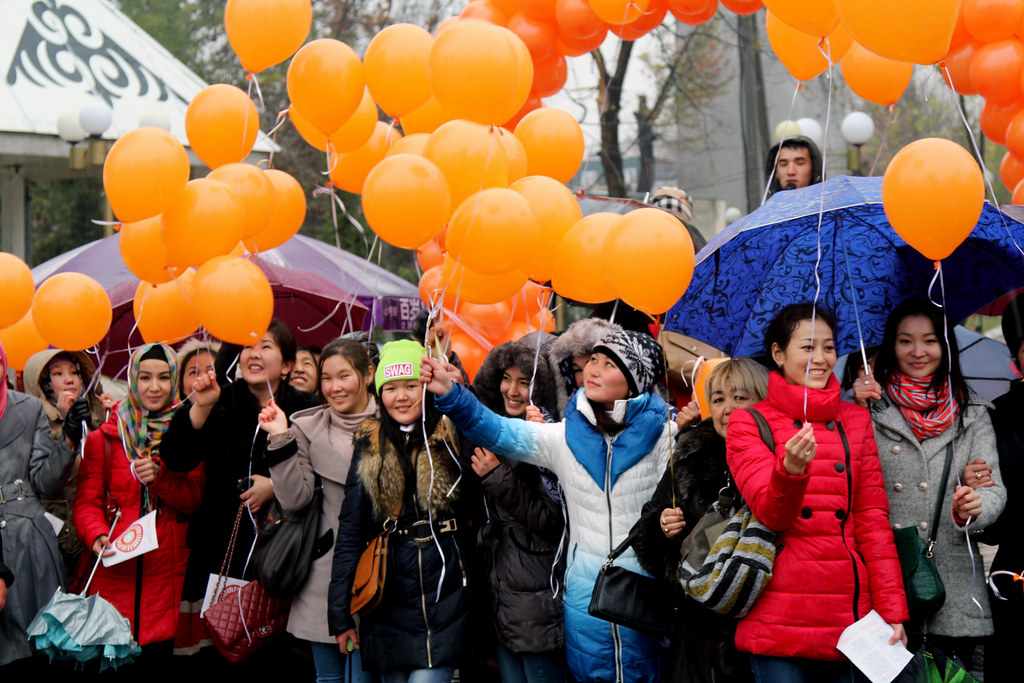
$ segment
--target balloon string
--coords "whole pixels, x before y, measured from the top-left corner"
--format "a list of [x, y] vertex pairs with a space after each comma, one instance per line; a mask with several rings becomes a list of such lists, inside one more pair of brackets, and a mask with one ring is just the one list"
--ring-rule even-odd
[[[780, 140], [779, 140], [774, 161], [770, 170], [761, 202], [761, 206], [767, 201], [772, 182], [775, 178], [776, 171], [779, 157], [780, 157], [784, 142], [789, 138], [789, 126], [787, 125]], [[801, 91], [802, 85], [798, 82], [794, 90], [788, 115], [785, 121], [790, 122], [795, 106], [795, 101], [799, 92]]]
[[248, 89], [247, 93], [251, 101], [252, 89], [255, 88], [259, 103], [259, 111], [265, 111], [266, 107], [264, 99], [261, 90], [259, 86], [258, 79], [255, 73], [250, 72], [246, 75], [246, 79], [248, 82]]
[[266, 136], [270, 138], [272, 143], [267, 163], [267, 168], [274, 168], [273, 164], [276, 144], [276, 139], [277, 133], [287, 120], [288, 109], [286, 109], [278, 112], [275, 124], [270, 131], [267, 132]]
[[837, 219], [837, 231], [841, 248], [843, 252], [845, 268], [847, 273], [847, 278], [850, 290], [851, 298], [858, 337], [859, 347], [865, 373], [871, 375], [871, 369], [868, 363], [864, 336], [859, 312], [858, 297], [850, 264], [850, 260], [843, 230], [841, 219]]
[[896, 117], [895, 108], [895, 104], [889, 106], [889, 120], [887, 128], [884, 132], [875, 155], [871, 168], [868, 175], [873, 177], [882, 153], [888, 140], [891, 130], [893, 129]]
[[[106, 226], [119, 226], [123, 223], [120, 221], [106, 221], [94, 219], [91, 219], [90, 222], [95, 225]], [[119, 230], [119, 227], [114, 229]]]
[[998, 575], [1005, 575], [1013, 577], [1013, 581], [1016, 582], [1020, 581], [1024, 582], [1024, 570], [1020, 573], [1006, 570], [991, 571], [988, 579], [988, 583], [993, 593], [997, 599], [1005, 601], [1009, 599], [1002, 595], [996, 586], [993, 578]]

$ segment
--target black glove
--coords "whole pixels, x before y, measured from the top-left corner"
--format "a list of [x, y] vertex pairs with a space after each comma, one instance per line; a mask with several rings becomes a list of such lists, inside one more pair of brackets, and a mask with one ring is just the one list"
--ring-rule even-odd
[[91, 416], [88, 404], [86, 398], [78, 398], [71, 405], [65, 418], [62, 433], [73, 443], [78, 444], [82, 437], [82, 427], [83, 421], [90, 430], [91, 428]]

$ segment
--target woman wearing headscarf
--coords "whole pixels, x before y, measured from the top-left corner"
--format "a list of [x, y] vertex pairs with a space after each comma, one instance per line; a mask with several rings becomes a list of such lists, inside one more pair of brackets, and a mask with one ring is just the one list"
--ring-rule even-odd
[[[85, 456], [79, 470], [75, 509], [75, 527], [81, 541], [92, 550], [93, 555], [112, 555], [111, 543], [145, 515], [155, 511], [158, 548], [110, 567], [99, 567], [90, 585], [89, 594], [97, 594], [113, 604], [130, 623], [134, 639], [144, 647], [140, 665], [148, 668], [165, 665], [173, 644], [189, 550], [185, 539], [189, 520], [199, 507], [206, 470], [202, 466], [186, 474], [174, 472], [163, 466], [160, 456], [160, 442], [180, 404], [176, 399], [178, 364], [173, 350], [162, 344], [146, 344], [133, 353], [128, 375], [129, 392], [109, 420], [88, 436], [85, 447]], [[115, 509], [120, 509], [121, 516], [108, 538]]]
[[[58, 587], [65, 585], [65, 574], [53, 528], [45, 517], [40, 497], [54, 495], [63, 486], [75, 456], [69, 441], [63, 438], [56, 442], [51, 438], [48, 418], [40, 401], [36, 398], [7, 388], [5, 380], [0, 385], [0, 536], [3, 548], [2, 562], [20, 579], [9, 586], [4, 608], [0, 613], [0, 667], [31, 656], [33, 651], [26, 633], [27, 626]], [[8, 366], [6, 354], [0, 343], [0, 377], [6, 380]]]

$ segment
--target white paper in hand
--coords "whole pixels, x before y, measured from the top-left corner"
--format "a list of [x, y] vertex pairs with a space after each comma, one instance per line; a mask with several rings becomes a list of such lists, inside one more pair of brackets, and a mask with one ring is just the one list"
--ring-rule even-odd
[[111, 549], [115, 551], [113, 556], [103, 557], [102, 562], [105, 567], [112, 566], [141, 555], [154, 549], [158, 548], [158, 542], [155, 522], [157, 511], [156, 509], [133, 523], [124, 533], [111, 541]]
[[891, 646], [888, 641], [893, 636], [893, 628], [873, 609], [863, 618], [845, 629], [840, 637], [837, 647], [852, 663], [874, 683], [890, 683], [906, 666], [911, 660], [913, 656], [900, 641]]
[[[200, 618], [202, 618], [208, 608], [213, 605], [218, 582], [221, 577], [217, 574], [210, 574], [208, 580], [207, 588], [203, 603], [201, 607]], [[239, 590], [249, 582], [247, 581], [230, 577], [225, 577], [220, 596], [218, 601], [234, 595]]]

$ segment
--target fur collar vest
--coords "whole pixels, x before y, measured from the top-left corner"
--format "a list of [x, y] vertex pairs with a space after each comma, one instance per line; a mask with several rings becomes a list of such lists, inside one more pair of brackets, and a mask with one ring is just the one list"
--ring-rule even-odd
[[392, 442], [384, 442], [384, 453], [381, 452], [380, 421], [375, 418], [367, 418], [356, 430], [353, 444], [355, 452], [359, 453], [358, 472], [360, 482], [371, 498], [375, 518], [379, 523], [412, 503], [425, 512], [428, 506], [433, 514], [452, 512], [460, 492], [455, 486], [462, 474], [456, 459], [459, 455], [459, 443], [456, 432], [450, 420], [446, 417], [441, 419], [428, 441], [429, 457], [426, 448], [420, 448], [415, 457], [415, 490], [412, 496], [407, 495], [405, 475], [399, 460], [400, 455]]
[[583, 391], [577, 391], [566, 408], [565, 421], [566, 442], [576, 459], [585, 469], [601, 490], [605, 489], [606, 475], [610, 488], [614, 488], [618, 477], [641, 460], [653, 450], [664, 429], [665, 422], [669, 419], [667, 405], [657, 394], [645, 393], [633, 399], [616, 402], [612, 418], [628, 425], [611, 440], [612, 456], [608, 458], [608, 446], [604, 436], [595, 428], [596, 420], [592, 408]]

